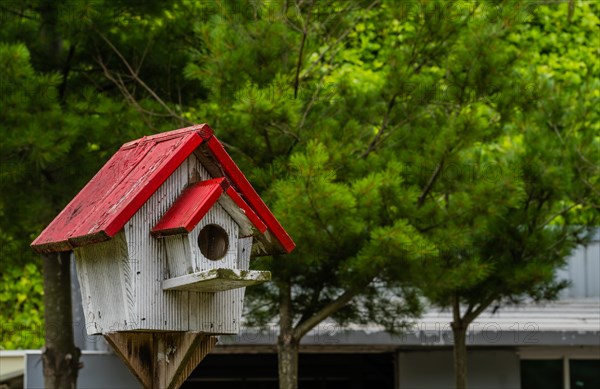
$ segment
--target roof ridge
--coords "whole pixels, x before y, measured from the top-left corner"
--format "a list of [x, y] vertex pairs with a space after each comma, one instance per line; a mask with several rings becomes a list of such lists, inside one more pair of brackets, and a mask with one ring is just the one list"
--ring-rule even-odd
[[148, 136], [144, 136], [140, 138], [124, 143], [120, 148], [122, 150], [131, 148], [136, 147], [140, 144], [147, 142], [155, 142], [157, 143], [167, 141], [176, 138], [180, 137], [186, 133], [194, 131], [205, 141], [209, 139], [213, 136], [213, 131], [208, 124], [204, 123], [176, 130], [163, 132]]

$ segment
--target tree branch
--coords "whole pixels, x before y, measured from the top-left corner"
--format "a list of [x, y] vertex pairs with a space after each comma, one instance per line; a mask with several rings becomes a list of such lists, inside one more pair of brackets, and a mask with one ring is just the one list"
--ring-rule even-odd
[[320, 285], [320, 286], [313, 289], [313, 292], [305, 310], [303, 314], [299, 320], [299, 323], [303, 322], [313, 315], [318, 303], [321, 292], [323, 289], [323, 284]]
[[453, 308], [453, 319], [456, 320], [461, 318], [460, 301], [458, 294], [455, 293], [453, 296], [452, 300]]
[[423, 204], [427, 195], [429, 193], [442, 170], [444, 162], [444, 158], [443, 157], [439, 164], [437, 165], [435, 170], [423, 190], [417, 201], [417, 207], [420, 208]]
[[386, 111], [380, 128], [373, 140], [370, 143], [367, 149], [359, 158], [365, 158], [374, 150], [383, 134], [387, 127], [389, 123], [389, 117], [392, 110], [395, 104], [396, 99], [398, 94], [394, 94], [388, 103], [388, 106]]
[[39, 20], [35, 17], [30, 16], [25, 14], [22, 12], [18, 12], [6, 7], [2, 6], [0, 6], [0, 10], [7, 11], [5, 12], [10, 13], [25, 19], [34, 20], [36, 21]]
[[573, 208], [581, 204], [580, 202], [577, 202], [573, 204], [552, 215], [547, 219], [540, 225], [536, 228], [538, 229], [542, 229], [547, 225], [553, 220], [557, 217], [562, 215], [568, 212]]
[[307, 320], [297, 323], [294, 329], [294, 336], [299, 339], [302, 337], [321, 322], [342, 308], [358, 294], [361, 288], [353, 288], [346, 291], [331, 303], [321, 309], [309, 318]]
[[301, 44], [299, 52], [297, 64], [296, 69], [294, 89], [294, 99], [297, 99], [299, 84], [300, 79], [299, 78], [302, 61], [302, 57], [303, 53], [308, 32], [307, 27], [310, 20], [311, 11], [312, 7], [312, 3], [308, 13], [307, 19], [305, 23], [303, 23], [302, 36]]
[[308, 199], [313, 212], [317, 222], [321, 225], [321, 227], [333, 242], [335, 242], [338, 240], [336, 238], [327, 227], [327, 225], [323, 220], [320, 215], [319, 212], [316, 207], [308, 187], [307, 183], [305, 186], [306, 191], [306, 195]]
[[473, 311], [472, 307], [466, 312], [463, 318], [464, 324], [468, 325], [476, 318], [486, 309], [490, 306], [489, 305], [496, 299], [490, 298], [488, 298], [475, 309]]
[[97, 60], [98, 64], [102, 67], [104, 74], [106, 78], [114, 83], [114, 84], [124, 96], [125, 100], [129, 102], [141, 115], [142, 120], [145, 122], [148, 127], [155, 131], [156, 129], [149, 120], [147, 116], [150, 112], [142, 108], [124, 84], [120, 76], [115, 78], [104, 64], [100, 56]]
[[129, 63], [115, 46], [101, 33], [97, 31], [98, 35], [106, 42], [113, 51], [121, 60], [126, 67], [129, 72], [131, 77], [151, 95], [171, 116], [179, 120], [184, 124], [193, 125], [194, 123], [182, 117], [172, 110], [143, 80], [139, 78], [137, 70], [136, 72]]
[[65, 63], [62, 74], [62, 81], [59, 87], [59, 98], [62, 104], [64, 103], [67, 84], [68, 77], [71, 67], [71, 61], [74, 56], [75, 52], [75, 44], [71, 44], [69, 50]]

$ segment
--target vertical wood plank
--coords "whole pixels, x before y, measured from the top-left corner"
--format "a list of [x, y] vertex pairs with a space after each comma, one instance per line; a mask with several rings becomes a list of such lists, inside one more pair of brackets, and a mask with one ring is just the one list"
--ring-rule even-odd
[[165, 244], [167, 260], [168, 264], [169, 276], [168, 278], [172, 278], [188, 274], [194, 272], [193, 264], [188, 236], [186, 235], [175, 235], [162, 238]]
[[122, 267], [127, 265], [129, 261], [124, 234], [121, 230], [112, 240], [75, 249], [76, 263], [82, 270], [82, 299], [84, 307], [86, 320], [86, 329], [89, 334], [113, 331], [123, 329], [128, 318], [127, 302], [130, 298], [127, 290], [129, 283], [125, 278], [128, 271], [124, 271]]
[[238, 260], [238, 268], [242, 270], [249, 270], [250, 259], [252, 247], [253, 239], [252, 237], [239, 238], [237, 258]]
[[134, 332], [117, 332], [113, 333], [104, 334], [104, 337], [116, 353], [145, 388], [152, 388], [153, 382], [153, 361], [156, 360], [155, 355], [154, 343], [152, 333]]
[[217, 341], [215, 337], [189, 332], [117, 332], [104, 334], [104, 336], [120, 358], [124, 361], [127, 366], [145, 388], [155, 389], [153, 388], [170, 389], [180, 387], [191, 373], [214, 347]]
[[127, 224], [125, 229], [129, 246], [130, 257], [135, 258], [135, 272], [132, 284], [134, 293], [137, 322], [134, 329], [145, 330], [159, 330], [184, 331], [188, 329], [188, 292], [163, 293], [161, 286], [162, 280], [169, 277], [169, 269], [165, 244], [162, 240], [153, 238], [149, 233], [152, 227], [172, 205], [188, 183], [188, 167], [196, 157], [192, 155], [182, 164], [175, 171], [138, 211]]
[[[93, 312], [95, 312], [94, 301], [90, 293], [90, 287], [91, 289], [87, 268], [87, 263], [82, 259], [81, 254], [75, 256], [76, 272], [80, 286], [80, 290], [82, 301], [82, 305], [86, 328], [86, 333], [89, 335], [99, 333], [100, 331], [94, 319]], [[74, 250], [78, 252], [78, 249]]]
[[185, 381], [193, 371], [215, 346], [217, 342], [217, 338], [213, 336], [195, 335], [194, 338], [194, 345], [189, 348], [190, 352], [184, 357], [180, 363], [172, 366], [177, 367], [177, 371], [173, 375], [170, 388], [179, 388]]

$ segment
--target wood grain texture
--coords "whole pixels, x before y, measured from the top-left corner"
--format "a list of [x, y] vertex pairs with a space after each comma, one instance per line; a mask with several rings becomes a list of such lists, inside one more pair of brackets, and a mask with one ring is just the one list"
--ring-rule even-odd
[[115, 352], [133, 374], [145, 388], [153, 388], [153, 380], [154, 363], [156, 352], [152, 333], [146, 332], [118, 332], [104, 334], [104, 337], [111, 346]]
[[74, 248], [104, 241], [113, 237], [158, 188], [203, 141], [197, 132], [189, 130], [177, 137], [169, 137], [143, 138], [134, 144], [123, 145], [117, 152], [37, 238], [32, 242], [32, 248], [38, 252], [66, 251]]
[[179, 371], [177, 375], [175, 375], [172, 382], [173, 388], [179, 388], [185, 381], [193, 371], [208, 354], [214, 349], [217, 342], [217, 338], [213, 336], [205, 336], [200, 339], [200, 341], [195, 349], [191, 347], [189, 348], [193, 351], [187, 360], [187, 362], [180, 363], [179, 367]]
[[178, 277], [195, 272], [194, 271], [194, 266], [189, 239], [187, 234], [180, 235], [176, 235], [163, 238], [166, 252], [168, 267], [168, 278]]
[[237, 267], [241, 270], [249, 270], [250, 260], [253, 243], [253, 237], [244, 237], [239, 239], [238, 248], [238, 256], [237, 254], [238, 261], [238, 265]]
[[[128, 245], [132, 278], [131, 287], [134, 296], [133, 309], [136, 314], [135, 323], [126, 329], [150, 331], [196, 331], [223, 334], [235, 334], [239, 330], [244, 292], [240, 289], [214, 293], [203, 293], [183, 291], [162, 291], [162, 282], [166, 279], [187, 274], [190, 266], [196, 271], [220, 267], [236, 268], [238, 264], [237, 252], [239, 227], [217, 202], [189, 235], [183, 235], [179, 238], [169, 238], [157, 239], [151, 236], [149, 231], [173, 204], [190, 181], [203, 181], [211, 178], [193, 153], [155, 193], [125, 226], [125, 234]], [[199, 232], [206, 224], [216, 223], [224, 228], [232, 240], [225, 258], [214, 262], [202, 256], [197, 243]]]
[[83, 247], [75, 250], [77, 272], [81, 286], [83, 308], [86, 321], [86, 328], [89, 333], [99, 333], [109, 331], [113, 328], [120, 328], [127, 327], [131, 312], [128, 307], [133, 301], [133, 296], [130, 286], [131, 271], [129, 267], [128, 253], [124, 233], [121, 232], [109, 241]]
[[215, 337], [192, 332], [166, 332], [160, 333], [138, 332], [118, 332], [105, 334], [105, 338], [113, 348], [118, 356], [123, 360], [129, 369], [145, 388], [154, 389], [154, 388], [167, 389], [180, 387], [189, 375], [204, 358], [214, 347], [217, 341]]
[[[188, 330], [188, 292], [179, 292], [163, 293], [161, 286], [162, 280], [169, 277], [169, 266], [165, 241], [150, 236], [150, 230], [167, 211], [187, 186], [191, 174], [190, 167], [196, 168], [195, 157], [191, 156], [177, 168], [177, 169], [137, 212], [125, 226], [125, 230], [132, 270], [135, 277], [132, 281], [132, 288], [134, 292], [134, 308], [137, 314], [135, 329], [141, 330], [184, 331]], [[205, 175], [202, 179], [208, 179], [208, 173], [200, 171], [195, 173]]]
[[228, 212], [240, 227], [240, 235], [244, 237], [258, 235], [265, 232], [268, 228], [256, 214], [233, 188], [229, 187], [225, 192], [225, 195], [221, 196], [219, 200], [220, 205]]
[[[102, 227], [105, 234], [112, 234], [117, 219], [129, 214], [131, 207], [143, 198], [148, 197], [111, 240], [100, 242], [82, 241], [83, 246], [75, 249], [86, 318], [86, 327], [89, 334], [123, 331], [194, 331], [209, 334], [235, 334], [239, 330], [245, 290], [245, 286], [266, 277], [239, 277], [220, 287], [213, 285], [205, 292], [205, 288], [186, 290], [163, 290], [163, 281], [213, 269], [248, 270], [250, 256], [254, 253], [268, 254], [279, 244], [280, 237], [263, 221], [263, 217], [248, 200], [256, 194], [247, 181], [221, 146], [198, 148], [198, 139], [213, 139], [210, 131], [202, 135], [192, 128], [141, 139], [127, 144], [119, 150], [128, 156], [111, 164], [103, 174], [117, 176], [116, 183], [108, 189], [116, 202], [99, 214], [102, 202], [90, 200], [90, 212], [98, 217], [88, 231], [92, 233]], [[230, 187], [221, 187], [225, 191], [199, 219], [186, 217], [184, 225], [186, 229], [197, 223], [189, 233], [158, 239], [150, 234], [151, 229], [170, 211], [186, 189], [215, 178], [212, 174], [227, 174], [217, 179], [220, 185], [234, 178], [247, 192], [239, 192]], [[200, 231], [210, 223], [222, 227], [229, 238], [226, 254], [218, 260], [207, 259], [202, 253], [198, 243]], [[175, 155], [189, 155], [184, 161], [177, 161], [177, 168], [164, 177], [175, 162]], [[99, 188], [106, 176], [94, 180], [92, 187]], [[164, 182], [154, 191], [154, 186], [164, 178]], [[155, 154], [158, 143], [164, 148]], [[205, 165], [209, 159], [218, 163]], [[80, 212], [71, 208], [72, 216]], [[270, 212], [265, 208], [259, 212]], [[123, 192], [127, 186], [130, 192]], [[74, 230], [82, 226], [77, 224]]]

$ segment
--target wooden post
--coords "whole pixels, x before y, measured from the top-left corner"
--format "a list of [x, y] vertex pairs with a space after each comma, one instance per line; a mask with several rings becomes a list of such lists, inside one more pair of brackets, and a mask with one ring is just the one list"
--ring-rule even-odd
[[70, 252], [42, 254], [42, 259], [44, 278], [44, 294], [45, 344], [42, 355], [45, 389], [71, 389], [76, 387], [78, 371], [82, 366], [79, 361], [81, 350], [75, 346], [74, 341], [72, 322], [72, 315], [70, 264]]
[[168, 389], [180, 387], [195, 368], [213, 348], [217, 341], [217, 337], [191, 332], [116, 332], [103, 335], [111, 345], [117, 354], [126, 364], [130, 370], [146, 389]]

